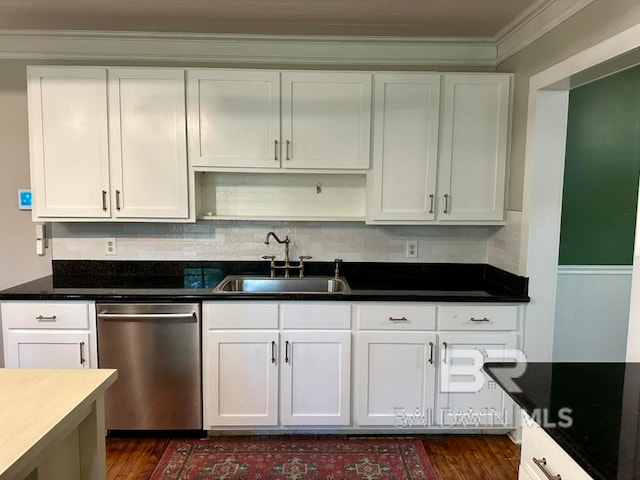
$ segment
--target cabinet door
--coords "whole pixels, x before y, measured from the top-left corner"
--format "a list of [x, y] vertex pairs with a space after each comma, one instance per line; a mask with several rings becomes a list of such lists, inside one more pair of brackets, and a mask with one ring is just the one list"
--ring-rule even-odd
[[204, 361], [203, 375], [204, 407], [203, 415], [205, 428], [221, 426], [275, 426], [278, 422], [277, 411], [278, 391], [278, 332], [236, 331], [208, 331], [203, 357]]
[[267, 71], [207, 69], [205, 70], [188, 70], [187, 75], [188, 122], [189, 136], [189, 152], [192, 165], [214, 167], [247, 167], [280, 168], [280, 85], [278, 72]]
[[368, 214], [370, 220], [426, 221], [435, 219], [436, 169], [438, 150], [438, 134], [440, 91], [440, 74], [375, 74], [375, 108], [374, 123], [372, 187]]
[[282, 346], [280, 354], [281, 364], [281, 424], [286, 425], [350, 425], [350, 374], [351, 332], [306, 332], [285, 332], [282, 336]]
[[438, 409], [437, 421], [443, 425], [465, 428], [486, 427], [505, 428], [513, 425], [513, 403], [503, 391], [480, 369], [485, 361], [504, 361], [512, 358], [506, 351], [516, 349], [516, 333], [474, 333], [439, 333], [439, 342]]
[[109, 69], [109, 112], [110, 158], [112, 185], [112, 206], [115, 218], [188, 218], [188, 198], [184, 71], [179, 69]]
[[5, 355], [5, 367], [10, 368], [91, 368], [90, 361], [90, 337], [89, 332], [49, 331], [37, 330], [8, 330], [5, 344], [7, 348]]
[[441, 140], [439, 160], [438, 193], [438, 216], [440, 220], [504, 220], [505, 177], [508, 141], [510, 105], [510, 74], [445, 74]]
[[356, 369], [357, 421], [358, 425], [372, 425], [406, 427], [429, 427], [433, 425], [433, 419], [435, 396], [435, 359], [436, 337], [435, 333], [415, 332], [358, 332]]
[[371, 74], [358, 72], [283, 72], [282, 77], [282, 123], [283, 159], [282, 164], [284, 168], [329, 169], [369, 169], [371, 114]]
[[80, 67], [28, 67], [28, 93], [29, 131], [34, 220], [61, 217], [95, 219], [110, 217], [109, 198], [109, 154], [108, 147], [106, 70], [102, 68]]

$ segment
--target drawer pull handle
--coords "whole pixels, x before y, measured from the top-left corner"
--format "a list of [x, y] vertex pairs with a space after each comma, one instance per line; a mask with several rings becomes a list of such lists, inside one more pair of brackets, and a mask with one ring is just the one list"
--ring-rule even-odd
[[397, 318], [391, 317], [389, 317], [389, 321], [396, 322], [405, 322], [409, 320], [404, 316], [402, 317]]
[[289, 361], [289, 341], [286, 341], [285, 344], [285, 363], [288, 363]]
[[121, 193], [119, 190], [115, 190], [116, 196], [116, 210], [120, 211], [121, 210], [120, 199]]
[[278, 140], [275, 140], [274, 143], [274, 160], [277, 161], [279, 160], [278, 155]]
[[434, 212], [434, 194], [429, 194], [430, 203], [430, 207], [428, 213], [433, 214]]
[[560, 474], [555, 475], [551, 475], [546, 468], [547, 463], [546, 458], [536, 459], [538, 458], [532, 457], [533, 461], [540, 469], [548, 480], [562, 480]]
[[80, 361], [81, 365], [84, 365], [86, 360], [85, 359], [84, 354], [84, 350], [85, 342], [81, 342], [79, 343], [80, 351]]
[[442, 343], [443, 347], [443, 363], [446, 364], [447, 362], [447, 350], [448, 344], [447, 342], [444, 342]]
[[276, 343], [277, 342], [273, 341], [271, 343], [271, 362], [275, 364], [276, 360], [275, 355], [275, 347]]
[[490, 322], [490, 319], [486, 317], [482, 318], [477, 318], [471, 317], [470, 320], [472, 322]]
[[428, 361], [429, 364], [433, 364], [434, 360], [433, 356], [434, 354], [434, 344], [433, 342], [429, 342], [430, 350], [430, 357]]
[[106, 190], [102, 190], [102, 207], [103, 211], [107, 212], [107, 192]]
[[286, 142], [286, 159], [287, 161], [291, 160], [290, 151], [291, 142], [288, 139]]
[[55, 322], [57, 318], [56, 315], [47, 316], [39, 315], [34, 318], [39, 321], [51, 321]]
[[443, 213], [445, 214], [449, 214], [449, 194], [444, 194], [445, 205], [444, 208]]

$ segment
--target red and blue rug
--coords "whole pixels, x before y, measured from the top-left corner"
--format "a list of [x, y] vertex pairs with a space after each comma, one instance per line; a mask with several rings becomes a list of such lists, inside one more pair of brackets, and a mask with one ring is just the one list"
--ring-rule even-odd
[[202, 480], [206, 479], [281, 480], [436, 480], [435, 474], [420, 440], [408, 438], [315, 438], [266, 438], [227, 437], [199, 440], [172, 440], [149, 480]]

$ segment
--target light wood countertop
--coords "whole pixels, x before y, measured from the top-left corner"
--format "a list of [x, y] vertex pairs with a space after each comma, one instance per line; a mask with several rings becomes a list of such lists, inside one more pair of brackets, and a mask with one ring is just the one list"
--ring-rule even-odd
[[108, 369], [62, 370], [0, 369], [0, 479], [8, 479], [20, 474], [44, 454], [46, 449], [73, 430], [94, 408], [94, 402], [104, 394], [104, 390], [117, 379], [117, 371]]

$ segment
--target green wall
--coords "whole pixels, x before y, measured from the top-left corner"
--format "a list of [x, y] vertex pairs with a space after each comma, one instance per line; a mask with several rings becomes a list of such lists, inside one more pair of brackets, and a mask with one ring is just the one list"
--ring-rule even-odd
[[559, 265], [632, 265], [640, 163], [640, 66], [615, 75], [575, 89], [570, 92], [559, 259]]

